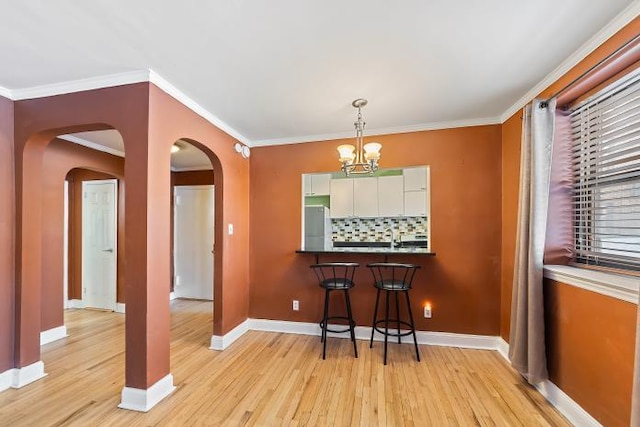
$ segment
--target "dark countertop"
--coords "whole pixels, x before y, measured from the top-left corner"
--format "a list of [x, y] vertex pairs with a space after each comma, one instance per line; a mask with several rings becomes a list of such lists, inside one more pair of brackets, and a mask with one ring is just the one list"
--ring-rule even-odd
[[414, 255], [435, 256], [435, 252], [430, 252], [427, 248], [415, 247], [410, 247], [392, 248], [388, 247], [336, 247], [324, 249], [301, 249], [296, 251], [296, 253], [321, 254], [378, 254], [387, 256], [390, 255]]

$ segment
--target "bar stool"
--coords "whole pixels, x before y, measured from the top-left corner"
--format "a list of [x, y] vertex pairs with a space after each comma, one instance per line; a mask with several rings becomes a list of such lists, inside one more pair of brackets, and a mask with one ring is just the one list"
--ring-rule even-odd
[[[402, 336], [413, 335], [417, 361], [420, 361], [420, 356], [417, 341], [409, 296], [408, 292], [411, 288], [413, 279], [416, 272], [421, 266], [411, 264], [389, 263], [374, 263], [366, 265], [370, 268], [374, 278], [374, 286], [377, 290], [376, 300], [373, 317], [371, 338], [370, 343], [370, 349], [373, 345], [374, 332], [376, 331], [384, 335], [384, 365], [387, 365], [387, 344], [389, 336], [396, 337], [400, 345]], [[398, 298], [398, 293], [404, 293], [406, 300], [408, 315], [408, 321], [400, 320], [400, 306]], [[379, 306], [380, 292], [384, 290], [386, 294], [384, 318], [378, 319], [377, 314]], [[390, 318], [389, 311], [389, 296], [392, 292], [395, 297], [396, 314], [395, 318]], [[397, 328], [397, 332], [389, 331], [389, 322], [395, 323]], [[401, 325], [408, 327], [410, 331], [400, 332]], [[378, 326], [384, 322], [384, 329]]]
[[[349, 290], [355, 286], [353, 279], [355, 271], [359, 264], [355, 263], [321, 263], [310, 266], [314, 271], [319, 281], [319, 286], [325, 290], [325, 296], [323, 316], [320, 326], [322, 329], [321, 341], [323, 344], [323, 361], [326, 356], [326, 346], [327, 332], [339, 333], [350, 332], [352, 342], [353, 342], [355, 358], [358, 358], [355, 337], [355, 322], [353, 319], [349, 294]], [[344, 291], [347, 314], [347, 316], [329, 316], [329, 309], [330, 293], [333, 291]], [[349, 328], [337, 330], [328, 329], [328, 324], [330, 320], [346, 320]]]

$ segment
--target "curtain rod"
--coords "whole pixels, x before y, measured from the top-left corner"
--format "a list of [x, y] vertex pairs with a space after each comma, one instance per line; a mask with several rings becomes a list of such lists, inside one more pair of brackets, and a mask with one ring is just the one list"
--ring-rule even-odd
[[638, 34], [619, 47], [597, 63], [584, 72], [559, 90], [554, 93], [545, 100], [540, 104], [540, 108], [546, 108], [551, 100], [561, 95], [601, 66], [615, 56], [640, 39], [640, 34]]

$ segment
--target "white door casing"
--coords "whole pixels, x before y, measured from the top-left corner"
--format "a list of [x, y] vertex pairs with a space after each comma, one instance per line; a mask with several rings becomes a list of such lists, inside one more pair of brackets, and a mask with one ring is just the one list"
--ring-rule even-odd
[[175, 273], [174, 291], [176, 297], [213, 300], [214, 216], [214, 185], [195, 185], [193, 186], [176, 186], [174, 194], [174, 269]]
[[82, 226], [82, 299], [85, 307], [113, 310], [116, 308], [117, 284], [117, 180], [83, 181]]

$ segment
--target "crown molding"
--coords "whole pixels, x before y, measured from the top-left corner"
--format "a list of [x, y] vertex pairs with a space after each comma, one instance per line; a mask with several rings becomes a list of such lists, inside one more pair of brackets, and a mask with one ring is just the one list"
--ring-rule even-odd
[[[466, 127], [493, 125], [502, 123], [500, 117], [485, 118], [437, 122], [395, 127], [372, 129], [367, 130], [367, 137], [385, 135], [448, 129]], [[270, 146], [332, 140], [354, 138], [354, 131], [337, 133], [309, 135], [300, 137], [280, 138], [253, 141], [252, 147]]]
[[73, 135], [61, 135], [56, 138], [62, 139], [79, 145], [96, 150], [100, 151], [120, 157], [125, 157], [125, 152], [101, 145]]
[[182, 172], [201, 171], [213, 171], [213, 170], [212, 166], [194, 166], [192, 167], [171, 167], [171, 171], [174, 172]]
[[11, 90], [12, 99], [15, 101], [39, 98], [105, 88], [149, 81], [149, 70], [136, 70], [127, 72], [63, 82], [31, 87]]
[[0, 86], [0, 96], [10, 100], [13, 100], [13, 96], [10, 90], [4, 87]]
[[247, 145], [251, 146], [251, 141], [226, 123], [203, 107], [191, 98], [185, 94], [153, 70], [149, 70], [149, 82], [152, 83], [160, 89], [209, 122], [234, 138]]
[[596, 49], [634, 19], [640, 15], [640, 0], [636, 0], [618, 15], [556, 68], [541, 81], [526, 93], [515, 103], [502, 114], [500, 120], [502, 124], [547, 88], [563, 76]]

